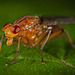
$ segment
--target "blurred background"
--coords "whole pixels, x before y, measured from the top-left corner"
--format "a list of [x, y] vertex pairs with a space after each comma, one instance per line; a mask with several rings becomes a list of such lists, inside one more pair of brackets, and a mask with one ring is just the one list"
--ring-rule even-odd
[[[25, 15], [37, 15], [41, 16], [45, 15], [46, 17], [46, 15], [53, 16], [75, 16], [75, 2], [72, 0], [73, 1], [67, 0], [60, 0], [62, 1], [58, 0], [17, 0], [13, 1], [15, 0], [9, 1], [11, 0], [8, 0], [4, 1], [0, 1], [0, 19], [1, 23], [5, 24], [4, 23], [5, 22], [6, 24], [7, 20], [8, 22], [12, 22], [18, 18]], [[3, 19], [6, 20], [3, 22]]]
[[[43, 65], [41, 64], [40, 57], [40, 52], [39, 47], [36, 47], [32, 49], [30, 48], [24, 48], [24, 47], [21, 43], [21, 48], [19, 48], [23, 51], [21, 51], [19, 57], [18, 55], [19, 62], [18, 62], [14, 64], [9, 66], [5, 66], [4, 64], [9, 61], [10, 61], [14, 58], [16, 51], [17, 44], [12, 46], [8, 47], [4, 41], [2, 48], [3, 47], [1, 52], [0, 55], [0, 75], [5, 74], [9, 75], [12, 74], [19, 74], [17, 75], [21, 74], [28, 75], [32, 74], [35, 75], [33, 74], [39, 75], [43, 74], [44, 75], [73, 75], [75, 72], [75, 70], [69, 68], [60, 62], [56, 57], [57, 55], [59, 58], [63, 58], [65, 53], [65, 49], [69, 49], [68, 54], [66, 60], [71, 64], [75, 65], [75, 53], [74, 55], [75, 49], [71, 48], [72, 47], [68, 48], [69, 46], [70, 45], [66, 45], [64, 41], [63, 43], [63, 40], [59, 40], [55, 40], [51, 42], [52, 44], [50, 44], [49, 42], [46, 46], [44, 50], [44, 57], [45, 57], [44, 59], [48, 61], [47, 64]], [[73, 0], [14, 0], [16, 1], [12, 0], [4, 0], [6, 1], [1, 0], [0, 3], [0, 39], [1, 37], [1, 36], [5, 33], [1, 31], [2, 28], [5, 23], [13, 23], [14, 21], [22, 16], [28, 15], [47, 16], [75, 16], [75, 1]], [[65, 26], [66, 25], [62, 26], [66, 29], [67, 29], [71, 36], [74, 42], [75, 40], [75, 25], [69, 25]], [[58, 45], [54, 49], [52, 48], [56, 45], [52, 45], [55, 43], [57, 43], [58, 41]], [[24, 56], [26, 60], [21, 61], [20, 57], [24, 58]], [[46, 52], [45, 52], [46, 50], [47, 49], [52, 51]], [[58, 47], [60, 46], [59, 50], [58, 48], [57, 47]], [[55, 50], [57, 49], [57, 53]], [[65, 42], [68, 43], [68, 42], [69, 41]], [[66, 37], [65, 39], [67, 40]], [[57, 54], [56, 56], [54, 55]], [[36, 48], [36, 52], [35, 50]], [[26, 50], [23, 50], [24, 49]]]

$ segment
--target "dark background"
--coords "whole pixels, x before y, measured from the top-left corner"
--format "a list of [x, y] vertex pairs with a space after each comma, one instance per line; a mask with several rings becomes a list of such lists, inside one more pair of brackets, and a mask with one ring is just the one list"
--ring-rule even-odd
[[[68, 43], [68, 41], [66, 37], [64, 35], [64, 38], [59, 39], [55, 39], [50, 42], [47, 43], [44, 49], [43, 55], [45, 60], [46, 60], [47, 63], [45, 64], [41, 64], [40, 53], [39, 47], [37, 46], [33, 48], [25, 47], [21, 44], [20, 51], [18, 58], [18, 59], [13, 65], [5, 66], [5, 62], [6, 63], [10, 61], [14, 58], [16, 52], [17, 44], [17, 43], [14, 45], [9, 46], [9, 48], [6, 44], [6, 41], [3, 42], [2, 51], [0, 53], [0, 75], [6, 74], [7, 75], [11, 75], [9, 74], [14, 75], [12, 74], [17, 75], [18, 74], [24, 75], [22, 74], [27, 75], [32, 75], [30, 74], [35, 75], [33, 74], [39, 75], [43, 75], [41, 74], [46, 75], [73, 75], [75, 72], [75, 70], [68, 67], [63, 64], [60, 60], [64, 58], [65, 57], [66, 62], [75, 66], [75, 49], [72, 48]], [[0, 37], [5, 33], [1, 31], [2, 28], [5, 23], [12, 23], [17, 19], [22, 16], [26, 15], [30, 15], [45, 16], [75, 16], [75, 1], [73, 0], [16, 0], [18, 1], [10, 0], [5, 0], [0, 1]], [[63, 25], [63, 29], [64, 27], [70, 34], [74, 43], [75, 43], [75, 26], [74, 24], [72, 25]]]

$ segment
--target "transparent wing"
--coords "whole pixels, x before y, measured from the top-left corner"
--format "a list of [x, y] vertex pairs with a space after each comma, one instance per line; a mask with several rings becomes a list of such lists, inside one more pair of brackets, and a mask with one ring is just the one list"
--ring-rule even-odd
[[75, 24], [75, 17], [40, 17], [41, 22], [39, 23], [42, 25], [56, 25], [69, 24]]

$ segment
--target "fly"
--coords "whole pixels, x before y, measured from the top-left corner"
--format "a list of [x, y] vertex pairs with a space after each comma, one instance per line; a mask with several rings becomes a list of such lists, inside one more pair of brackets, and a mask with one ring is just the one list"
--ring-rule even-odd
[[[8, 23], [6, 23], [2, 29], [2, 31], [6, 32], [4, 33], [6, 34], [2, 36], [0, 43], [0, 51], [1, 49], [2, 43], [4, 36], [7, 40], [7, 44], [8, 46], [12, 44], [14, 39], [18, 41], [18, 43], [16, 55], [13, 60], [14, 61], [12, 61], [8, 63], [6, 63], [6, 65], [14, 63], [14, 62], [16, 59], [19, 53], [20, 42], [21, 42], [27, 46], [33, 47], [39, 44], [40, 44], [41, 58], [42, 63], [44, 63], [43, 57], [42, 55], [42, 51], [46, 43], [53, 38], [61, 34], [61, 33], [65, 33], [69, 41], [70, 45], [74, 48], [75, 48], [75, 45], [73, 44], [68, 32], [64, 29], [60, 27], [60, 25], [67, 24], [75, 24], [75, 17], [46, 17], [30, 16], [24, 16], [22, 17], [17, 20], [12, 24]], [[63, 59], [62, 61], [63, 63], [69, 67], [74, 68], [75, 68], [75, 67], [70, 65], [71, 64], [67, 64]]]

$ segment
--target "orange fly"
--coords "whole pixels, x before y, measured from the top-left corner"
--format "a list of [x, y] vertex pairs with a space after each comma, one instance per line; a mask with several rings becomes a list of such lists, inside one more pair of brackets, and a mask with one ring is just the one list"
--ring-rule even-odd
[[[57, 36], [62, 33], [65, 32], [66, 36], [67, 35], [69, 42], [71, 45], [71, 46], [75, 48], [75, 45], [73, 44], [71, 39], [68, 33], [65, 29], [61, 28], [60, 25], [65, 24], [70, 24], [75, 23], [75, 18], [73, 17], [46, 17], [30, 16], [24, 16], [14, 22], [13, 24], [8, 23], [4, 25], [4, 28], [3, 26], [2, 31], [6, 32], [4, 33], [6, 34], [2, 36], [0, 43], [0, 51], [1, 49], [3, 38], [4, 36], [7, 40], [7, 45], [11, 45], [12, 44], [14, 39], [18, 41], [18, 43], [16, 55], [12, 62], [7, 63], [6, 65], [14, 63], [14, 60], [15, 62], [17, 56], [18, 56], [19, 51], [20, 43], [21, 42], [27, 46], [33, 47], [39, 44], [40, 44], [41, 56], [41, 60], [43, 64], [44, 62], [42, 54], [42, 51], [46, 43], [50, 40], [56, 36]], [[70, 67], [75, 68], [75, 67], [72, 66], [68, 64], [63, 60], [61, 61], [66, 65]]]

